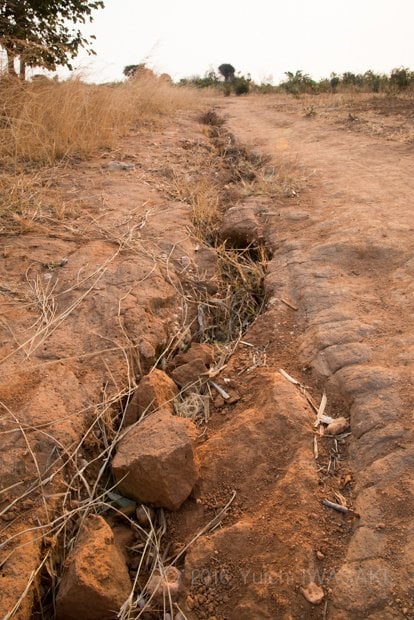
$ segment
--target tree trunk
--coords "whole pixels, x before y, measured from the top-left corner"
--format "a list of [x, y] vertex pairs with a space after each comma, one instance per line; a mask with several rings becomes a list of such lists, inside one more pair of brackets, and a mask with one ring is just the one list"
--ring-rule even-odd
[[7, 57], [8, 75], [13, 77], [17, 77], [17, 75], [14, 64], [15, 56], [10, 50], [7, 50]]
[[20, 60], [20, 67], [19, 76], [21, 80], [25, 81], [26, 75], [26, 63], [23, 57], [21, 55]]

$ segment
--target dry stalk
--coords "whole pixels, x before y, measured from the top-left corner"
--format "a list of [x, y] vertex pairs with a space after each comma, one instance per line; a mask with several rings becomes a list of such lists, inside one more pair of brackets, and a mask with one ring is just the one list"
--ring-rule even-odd
[[34, 335], [21, 344], [13, 351], [0, 360], [0, 363], [3, 363], [18, 352], [23, 349], [28, 356], [36, 350], [68, 317], [82, 302], [94, 289], [105, 273], [110, 264], [120, 252], [119, 247], [110, 257], [91, 274], [86, 279], [96, 276], [93, 282], [87, 290], [82, 294], [66, 309], [56, 316], [45, 325], [39, 326]]

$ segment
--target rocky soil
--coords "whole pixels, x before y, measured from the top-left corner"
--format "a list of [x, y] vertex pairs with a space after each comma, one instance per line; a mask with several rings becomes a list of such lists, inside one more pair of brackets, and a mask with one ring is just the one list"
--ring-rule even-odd
[[81, 208], [51, 225], [38, 223], [19, 235], [3, 235], [0, 287], [2, 301], [0, 406], [1, 410], [1, 618], [117, 618], [231, 619], [272, 618], [393, 619], [414, 617], [412, 430], [414, 335], [409, 317], [414, 305], [413, 271], [412, 154], [409, 146], [362, 133], [348, 132], [318, 116], [306, 117], [298, 102], [283, 108], [278, 100], [251, 97], [216, 101], [218, 114], [184, 114], [158, 132], [142, 131], [126, 140], [123, 151], [74, 165], [55, 180], [58, 190], [70, 194]]

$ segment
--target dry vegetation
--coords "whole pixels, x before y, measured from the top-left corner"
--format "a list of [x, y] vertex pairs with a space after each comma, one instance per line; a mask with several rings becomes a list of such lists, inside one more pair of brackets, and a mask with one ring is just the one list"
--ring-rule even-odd
[[119, 139], [134, 126], [157, 122], [162, 117], [194, 104], [194, 95], [190, 89], [176, 88], [151, 76], [111, 85], [90, 85], [76, 79], [60, 83], [49, 81], [22, 83], [15, 80], [3, 80], [0, 96], [1, 113], [0, 122], [0, 155], [3, 161], [15, 165], [22, 163], [53, 165], [59, 160], [90, 155], [98, 149], [113, 147]]
[[[66, 202], [52, 183], [55, 177], [64, 174], [65, 166], [92, 155], [101, 149], [112, 149], [133, 128], [156, 125], [180, 109], [199, 107], [200, 96], [189, 89], [174, 87], [164, 82], [147, 77], [116, 85], [93, 86], [75, 80], [62, 83], [42, 82], [29, 84], [7, 81], [0, 92], [0, 151], [3, 164], [0, 170], [0, 234], [18, 233], [36, 226], [47, 226], [52, 219], [61, 219], [78, 207]], [[227, 208], [252, 195], [261, 195], [272, 199], [299, 193], [305, 181], [295, 163], [282, 162], [276, 169], [260, 156], [241, 147], [222, 126], [222, 119], [212, 111], [200, 117], [211, 143], [190, 143], [176, 169], [168, 169], [163, 190], [176, 200], [184, 201], [192, 207], [194, 231], [200, 242], [214, 246], [218, 260], [217, 295], [201, 289], [197, 277], [182, 277], [182, 305], [192, 305], [195, 336], [204, 341], [236, 341], [261, 310], [263, 303], [263, 284], [268, 256], [264, 247], [228, 248], [218, 236], [220, 221]], [[128, 383], [111, 396], [103, 394], [102, 401], [92, 408], [91, 424], [78, 444], [50, 466], [28, 492], [14, 500], [15, 505], [29, 494], [41, 490], [64, 469], [70, 474], [65, 492], [59, 506], [61, 514], [28, 531], [45, 542], [44, 557], [31, 577], [24, 595], [35, 581], [41, 584], [37, 598], [37, 617], [46, 617], [54, 607], [54, 598], [65, 559], [74, 545], [79, 525], [91, 513], [117, 514], [126, 520], [135, 533], [136, 543], [132, 550], [140, 558], [130, 595], [120, 612], [121, 620], [143, 617], [149, 611], [164, 616], [181, 611], [168, 595], [159, 609], [145, 590], [151, 576], [177, 564], [193, 540], [185, 548], [173, 554], [165, 545], [166, 520], [162, 510], [149, 514], [145, 528], [128, 516], [128, 501], [112, 489], [109, 464], [122, 434], [122, 422], [126, 407], [136, 387], [135, 371], [130, 363], [132, 349], [127, 342], [122, 350], [128, 367]], [[36, 336], [41, 337], [67, 317], [57, 313], [53, 302], [53, 290], [43, 289], [34, 280], [31, 293], [38, 303], [41, 319]], [[207, 379], [197, 395], [202, 407], [184, 400], [184, 393], [177, 400], [177, 413], [187, 416], [190, 405], [195, 419], [203, 412], [203, 398], [209, 388]], [[159, 367], [167, 363], [172, 353], [186, 338], [188, 325], [183, 325], [157, 360]], [[196, 536], [216, 528], [234, 498]], [[344, 100], [326, 95], [326, 104], [335, 108], [344, 105]], [[91, 454], [88, 473], [80, 455], [84, 452]], [[97, 282], [108, 265], [104, 264], [95, 274]], [[129, 243], [129, 238], [119, 240], [119, 250]], [[287, 106], [285, 94], [277, 104]], [[13, 618], [21, 600], [7, 617]], [[312, 108], [311, 117], [323, 111]], [[25, 343], [31, 349], [38, 340]], [[50, 430], [47, 425], [39, 429], [45, 433]], [[20, 427], [23, 434], [30, 430]]]
[[414, 137], [414, 118], [413, 91], [409, 90], [401, 93], [368, 93], [351, 91], [347, 92], [311, 94], [305, 93], [295, 96], [281, 93], [276, 96], [269, 96], [268, 101], [271, 108], [275, 110], [296, 115], [301, 111], [305, 118], [310, 120], [314, 119], [327, 121], [345, 130], [378, 136], [388, 140], [412, 144]]
[[156, 126], [181, 109], [197, 106], [199, 98], [191, 89], [178, 88], [151, 76], [144, 77], [113, 85], [91, 85], [75, 79], [60, 83], [47, 80], [25, 83], [5, 77], [1, 78], [0, 101], [0, 182], [0, 234], [15, 234], [38, 228], [39, 224], [49, 224], [51, 218], [60, 220], [75, 207], [67, 203], [55, 187], [56, 175], [61, 178], [67, 165], [88, 157], [100, 150], [116, 148], [121, 138], [132, 129]]

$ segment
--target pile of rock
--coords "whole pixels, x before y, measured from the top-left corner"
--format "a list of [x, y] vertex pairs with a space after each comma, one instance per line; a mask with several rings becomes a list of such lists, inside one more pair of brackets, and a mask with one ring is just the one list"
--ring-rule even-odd
[[[197, 479], [198, 472], [194, 446], [197, 433], [194, 421], [174, 415], [174, 402], [180, 390], [191, 390], [207, 380], [209, 367], [213, 362], [213, 349], [207, 345], [193, 344], [187, 352], [178, 354], [168, 368], [169, 376], [161, 370], [155, 370], [142, 378], [125, 412], [123, 426], [126, 430], [117, 447], [117, 451], [112, 463], [112, 472], [120, 494], [140, 504], [136, 517], [141, 526], [149, 519], [150, 506], [176, 511], [190, 495]], [[125, 556], [117, 543], [110, 525], [101, 516], [91, 515], [84, 522], [74, 549], [68, 558], [57, 598], [57, 620], [72, 620], [80, 618], [87, 620], [116, 618], [120, 608], [130, 594], [132, 587]], [[147, 585], [147, 595], [162, 602], [167, 590], [172, 598], [178, 596], [181, 586], [181, 572], [170, 566], [164, 573], [154, 574]]]

